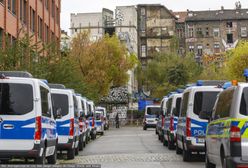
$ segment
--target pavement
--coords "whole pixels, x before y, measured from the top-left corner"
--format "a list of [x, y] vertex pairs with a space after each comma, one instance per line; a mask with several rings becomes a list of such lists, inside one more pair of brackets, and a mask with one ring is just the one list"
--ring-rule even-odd
[[100, 164], [102, 168], [150, 168], [154, 167], [159, 168], [182, 168], [182, 166], [185, 168], [205, 168], [204, 163], [202, 158], [197, 158], [192, 162], [187, 163], [182, 161], [182, 156], [176, 154], [174, 150], [168, 150], [168, 148], [163, 146], [161, 142], [158, 139], [154, 129], [148, 129], [147, 131], [143, 131], [142, 127], [123, 127], [119, 129], [111, 128], [107, 131], [106, 131], [104, 136], [99, 136], [96, 140], [89, 143], [79, 155], [73, 160], [59, 160], [59, 164]]

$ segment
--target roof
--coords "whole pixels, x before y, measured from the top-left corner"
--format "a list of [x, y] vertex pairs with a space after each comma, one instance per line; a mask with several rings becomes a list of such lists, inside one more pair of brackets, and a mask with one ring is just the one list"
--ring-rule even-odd
[[248, 9], [224, 9], [220, 10], [216, 10], [200, 11], [188, 11], [188, 16], [186, 17], [186, 21], [212, 21], [229, 20], [243, 20], [248, 19]]
[[186, 18], [188, 14], [187, 11], [181, 11], [179, 12], [173, 12], [173, 13], [176, 17], [178, 19], [177, 22], [180, 23], [184, 23]]

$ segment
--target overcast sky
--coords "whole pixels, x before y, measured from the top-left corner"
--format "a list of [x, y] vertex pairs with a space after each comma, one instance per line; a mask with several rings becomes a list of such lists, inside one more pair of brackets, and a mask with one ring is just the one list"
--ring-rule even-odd
[[[220, 9], [222, 5], [225, 8], [233, 9], [235, 6], [235, 2], [238, 0], [62, 0], [61, 21], [61, 28], [64, 30], [69, 31], [70, 23], [70, 13], [80, 13], [95, 12], [99, 12], [103, 9], [101, 8], [106, 8], [110, 9], [114, 11], [115, 7], [118, 6], [134, 5], [141, 4], [149, 4], [153, 3], [157, 4], [161, 4], [165, 5], [168, 9], [175, 11], [184, 11], [188, 9], [193, 10], [199, 10]], [[242, 4], [242, 8], [248, 8], [248, 0], [240, 0], [241, 4]]]

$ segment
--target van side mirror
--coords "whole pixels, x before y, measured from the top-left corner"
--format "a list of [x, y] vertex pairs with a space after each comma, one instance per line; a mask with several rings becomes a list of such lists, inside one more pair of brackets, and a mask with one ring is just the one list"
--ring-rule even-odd
[[54, 118], [58, 119], [61, 119], [62, 117], [62, 112], [61, 108], [58, 108], [56, 111], [56, 117]]
[[211, 119], [212, 111], [201, 111], [199, 114], [199, 118], [201, 119], [210, 120]]

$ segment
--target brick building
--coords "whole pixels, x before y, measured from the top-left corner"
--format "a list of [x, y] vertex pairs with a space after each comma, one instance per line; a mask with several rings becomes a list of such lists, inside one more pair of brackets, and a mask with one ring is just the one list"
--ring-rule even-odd
[[177, 19], [173, 13], [164, 6], [159, 4], [141, 4], [137, 6], [138, 16], [138, 52], [139, 58], [143, 66], [145, 67], [149, 60], [150, 60], [158, 53], [162, 52], [166, 52], [170, 50], [170, 42], [171, 38], [175, 35], [175, 25], [176, 19]]
[[238, 7], [235, 9], [224, 9], [223, 7], [219, 10], [195, 11], [187, 11], [187, 16], [185, 20], [186, 44], [186, 52], [193, 52], [195, 55], [196, 61], [202, 64], [207, 64], [211, 62], [215, 62], [220, 63], [220, 65], [224, 62], [224, 58], [222, 55], [222, 53], [230, 49], [235, 48], [240, 40], [248, 40], [248, 9], [242, 9]]
[[[61, 0], [0, 0], [0, 38], [1, 42], [4, 42], [7, 38], [11, 44], [14, 41], [19, 37], [24, 36], [22, 35], [27, 34], [32, 37], [34, 42], [42, 41], [44, 43], [55, 42], [59, 47], [60, 35], [60, 20], [61, 4]], [[3, 46], [5, 43], [1, 43]]]

